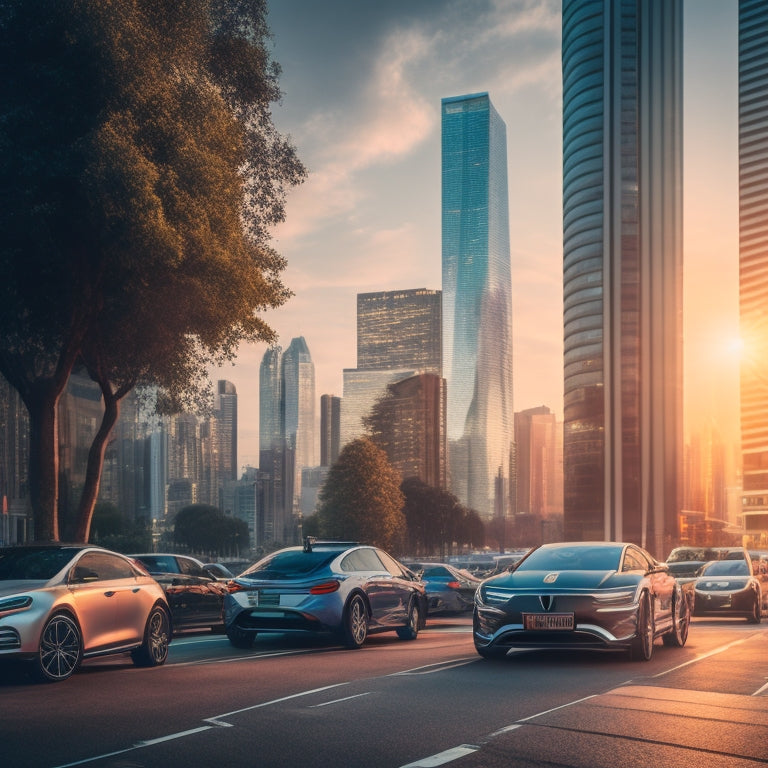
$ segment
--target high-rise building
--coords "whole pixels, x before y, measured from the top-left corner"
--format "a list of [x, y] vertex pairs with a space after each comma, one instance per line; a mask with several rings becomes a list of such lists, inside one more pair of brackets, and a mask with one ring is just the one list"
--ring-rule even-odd
[[333, 465], [339, 456], [340, 448], [340, 420], [341, 398], [328, 394], [323, 394], [320, 400], [320, 431], [321, 435], [320, 444], [320, 466], [327, 467]]
[[506, 125], [494, 108], [486, 92], [442, 99], [442, 280], [443, 302], [443, 363], [447, 385], [447, 426], [449, 446], [450, 488], [462, 502], [486, 517], [508, 508], [508, 499], [495, 500], [496, 488], [508, 487], [511, 445], [513, 441], [512, 318], [506, 135]]
[[768, 188], [765, 183], [768, 176], [768, 47], [765, 42], [768, 25], [768, 5], [761, 0], [739, 0], [739, 43], [738, 66], [739, 94], [739, 169], [740, 255], [739, 284], [740, 306], [740, 330], [744, 345], [740, 375], [741, 435], [743, 478], [742, 508], [744, 525], [754, 544], [768, 543]]
[[389, 370], [413, 367], [426, 372], [442, 375], [442, 330], [441, 291], [422, 288], [357, 294], [357, 369], [362, 370]]
[[564, 525], [567, 539], [632, 540], [664, 558], [677, 537], [682, 456], [682, 0], [562, 0], [564, 309]]
[[282, 350], [280, 346], [274, 346], [266, 351], [260, 364], [259, 381], [259, 445], [260, 451], [267, 451], [279, 446], [283, 438], [281, 430], [281, 362]]
[[214, 417], [216, 424], [216, 441], [218, 456], [218, 475], [221, 481], [238, 479], [237, 448], [238, 428], [237, 392], [234, 383], [224, 380], [219, 380], [214, 406]]

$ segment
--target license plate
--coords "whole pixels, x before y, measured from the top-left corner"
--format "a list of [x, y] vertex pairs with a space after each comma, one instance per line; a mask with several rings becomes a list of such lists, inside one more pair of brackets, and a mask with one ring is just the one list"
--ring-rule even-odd
[[257, 591], [247, 592], [247, 598], [249, 606], [254, 607], [259, 605], [259, 594]]
[[523, 618], [524, 630], [574, 630], [574, 613], [558, 613], [536, 614], [524, 613]]

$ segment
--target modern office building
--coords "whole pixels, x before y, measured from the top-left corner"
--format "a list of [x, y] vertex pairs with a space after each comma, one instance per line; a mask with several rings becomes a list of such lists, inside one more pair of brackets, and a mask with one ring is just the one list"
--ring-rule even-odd
[[496, 500], [496, 488], [509, 487], [510, 455], [513, 439], [512, 313], [507, 168], [506, 127], [486, 92], [442, 99], [442, 281], [443, 303], [443, 367], [447, 385], [447, 426], [451, 491], [466, 505], [486, 517], [509, 508], [508, 499]]
[[238, 479], [237, 445], [238, 437], [238, 403], [235, 385], [231, 382], [220, 379], [217, 383], [217, 389], [214, 406], [214, 417], [216, 424], [216, 441], [218, 457], [218, 475], [221, 481], [230, 480], [234, 481]]
[[387, 370], [414, 367], [424, 371], [442, 375], [442, 330], [441, 291], [422, 288], [357, 294], [357, 369], [362, 370]]
[[762, 0], [739, 0], [739, 42], [738, 65], [739, 95], [739, 157], [740, 267], [739, 272], [740, 330], [744, 345], [740, 375], [741, 433], [743, 476], [742, 510], [744, 526], [753, 544], [768, 545], [768, 46], [765, 39], [768, 26], [768, 5]]
[[681, 498], [682, 443], [682, 0], [655, 0], [623, 2], [612, 0], [564, 0], [562, 6], [564, 307], [564, 522], [566, 539], [633, 540], [663, 558], [676, 538]]
[[330, 394], [323, 394], [320, 400], [320, 466], [327, 467], [332, 466], [338, 458], [340, 450], [340, 424], [341, 398]]
[[268, 451], [280, 446], [283, 439], [281, 427], [281, 365], [282, 350], [280, 346], [275, 346], [268, 349], [263, 356], [259, 372], [259, 451]]

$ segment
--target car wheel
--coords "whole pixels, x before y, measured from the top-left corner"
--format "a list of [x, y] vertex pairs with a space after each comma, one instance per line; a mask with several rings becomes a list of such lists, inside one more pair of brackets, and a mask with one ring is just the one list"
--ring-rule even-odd
[[654, 625], [652, 611], [648, 594], [644, 593], [641, 598], [638, 610], [637, 619], [637, 630], [630, 649], [630, 655], [633, 660], [649, 661], [653, 655]]
[[79, 627], [75, 621], [67, 614], [62, 613], [50, 617], [44, 627], [42, 632], [38, 651], [33, 662], [32, 671], [35, 678], [43, 682], [55, 682], [62, 681], [70, 677], [77, 669], [82, 659], [83, 648], [82, 637]]
[[407, 625], [396, 630], [398, 637], [402, 640], [414, 640], [418, 635], [420, 624], [420, 611], [416, 599], [412, 599], [409, 609]]
[[673, 627], [669, 632], [663, 635], [663, 641], [665, 645], [670, 646], [683, 647], [687, 640], [690, 623], [690, 607], [688, 601], [682, 593], [675, 601], [673, 608]]
[[168, 655], [170, 639], [170, 624], [168, 615], [162, 607], [155, 606], [148, 617], [142, 645], [131, 653], [133, 662], [136, 666], [145, 667], [154, 667], [164, 664]]
[[248, 632], [238, 628], [239, 627], [232, 626], [225, 631], [232, 646], [239, 649], [250, 649], [253, 645], [255, 641], [257, 632]]
[[751, 624], [757, 624], [761, 623], [761, 611], [760, 598], [756, 596], [753, 605], [751, 613], [747, 617], [747, 622]]
[[342, 627], [342, 641], [345, 647], [349, 649], [356, 649], [362, 647], [366, 639], [368, 630], [368, 623], [367, 610], [363, 598], [359, 595], [354, 595], [350, 600], [346, 607]]

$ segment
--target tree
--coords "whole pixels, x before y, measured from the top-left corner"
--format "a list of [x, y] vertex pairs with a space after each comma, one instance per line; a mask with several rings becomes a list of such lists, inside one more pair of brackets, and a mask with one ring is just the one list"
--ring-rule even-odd
[[184, 545], [197, 552], [216, 553], [220, 555], [229, 554], [237, 554], [239, 550], [249, 548], [249, 536], [247, 522], [227, 515], [216, 507], [206, 504], [192, 504], [182, 509], [177, 513], [174, 524], [174, 540], [178, 543]]
[[316, 514], [321, 535], [327, 537], [361, 541], [397, 553], [403, 548], [405, 530], [405, 518], [402, 511], [404, 498], [400, 490], [400, 476], [387, 461], [386, 454], [366, 438], [360, 438], [347, 444], [330, 470], [319, 495], [320, 505]]
[[274, 341], [274, 333], [259, 313], [282, 304], [291, 295], [279, 278], [285, 262], [269, 245], [269, 228], [284, 218], [285, 191], [307, 174], [289, 140], [276, 132], [269, 105], [279, 99], [279, 68], [267, 50], [266, 0], [130, 0], [8, 0], [0, 5], [0, 214], [0, 372], [19, 393], [30, 416], [30, 492], [37, 540], [58, 540], [57, 405], [75, 363], [82, 363], [103, 389], [105, 414], [93, 444], [79, 513], [78, 538], [87, 540], [107, 440], [119, 413], [119, 401], [138, 383], [162, 386], [174, 408], [200, 401], [208, 365], [233, 359], [240, 342]]

